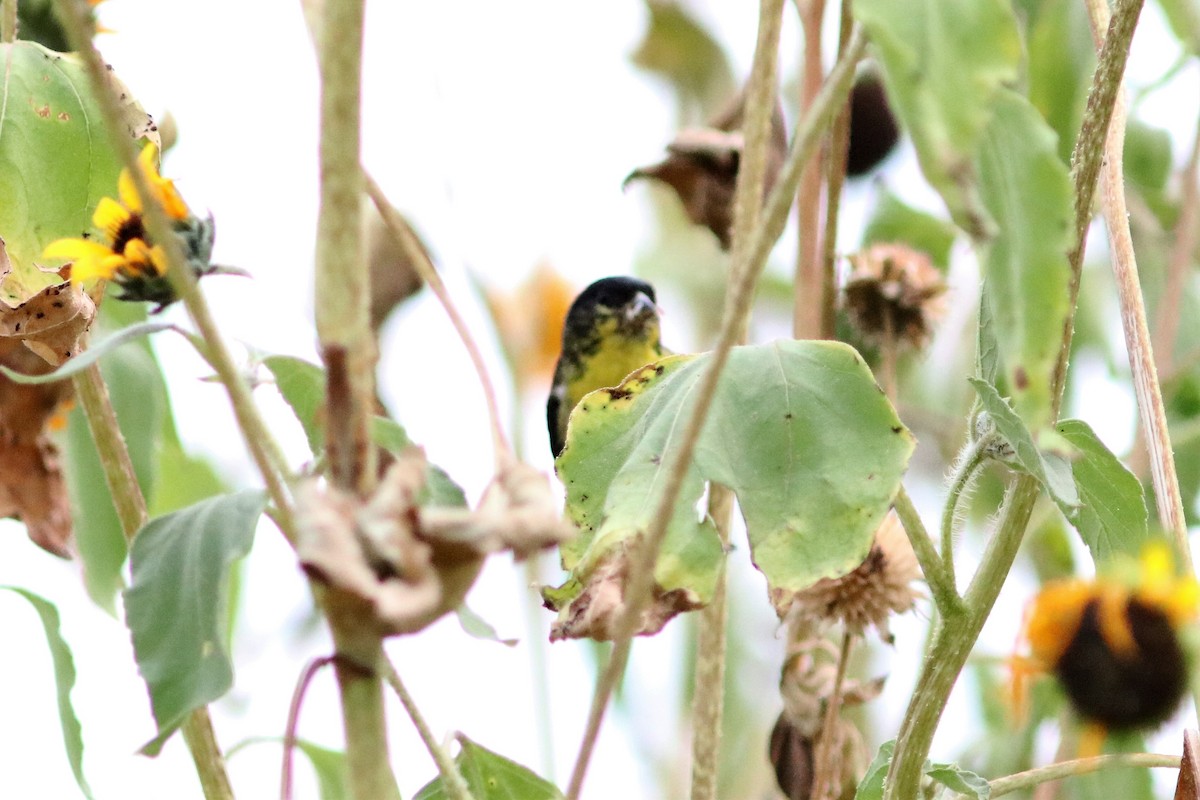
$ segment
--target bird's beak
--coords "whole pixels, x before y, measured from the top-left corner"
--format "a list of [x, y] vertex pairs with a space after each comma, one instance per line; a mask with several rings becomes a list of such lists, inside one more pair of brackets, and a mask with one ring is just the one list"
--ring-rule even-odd
[[632, 301], [625, 308], [625, 321], [629, 324], [640, 324], [659, 315], [659, 309], [652, 299], [643, 292], [639, 292]]

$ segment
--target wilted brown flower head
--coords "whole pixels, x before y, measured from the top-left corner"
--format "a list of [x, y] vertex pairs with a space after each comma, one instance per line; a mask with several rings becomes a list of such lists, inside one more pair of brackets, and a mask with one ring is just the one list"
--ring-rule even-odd
[[884, 638], [888, 637], [888, 615], [910, 610], [919, 594], [909, 585], [922, 576], [908, 539], [895, 512], [890, 512], [877, 530], [874, 543], [866, 559], [851, 572], [838, 578], [820, 580], [810, 587], [795, 594], [789, 613], [803, 620], [843, 623], [849, 631], [860, 634], [869, 626], [875, 626]]
[[844, 288], [844, 303], [857, 330], [869, 341], [877, 343], [890, 336], [920, 349], [928, 340], [933, 326], [944, 313], [944, 294], [947, 288], [940, 272], [934, 267], [926, 254], [901, 244], [878, 244], [850, 257], [854, 268]]
[[[667, 147], [669, 157], [660, 163], [636, 169], [625, 179], [625, 185], [638, 178], [648, 178], [660, 181], [673, 188], [683, 204], [685, 212], [693, 223], [705, 226], [715, 234], [723, 250], [728, 250], [731, 245], [734, 194], [744, 142], [742, 130], [744, 111], [744, 93], [739, 93], [721, 113], [705, 128], [683, 129]], [[764, 193], [770, 192], [782, 167], [787, 148], [787, 136], [781, 107], [777, 104], [772, 118]]]

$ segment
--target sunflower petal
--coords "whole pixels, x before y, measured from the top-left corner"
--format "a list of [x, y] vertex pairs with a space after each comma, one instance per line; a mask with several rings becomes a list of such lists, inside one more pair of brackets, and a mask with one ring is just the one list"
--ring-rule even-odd
[[97, 205], [92, 217], [93, 225], [99, 230], [103, 231], [108, 238], [109, 243], [115, 242], [121, 229], [132, 217], [132, 213], [125, 206], [111, 198], [103, 197]]
[[51, 242], [42, 253], [42, 258], [78, 261], [85, 259], [100, 259], [112, 254], [111, 249], [93, 240], [74, 238], [63, 238]]

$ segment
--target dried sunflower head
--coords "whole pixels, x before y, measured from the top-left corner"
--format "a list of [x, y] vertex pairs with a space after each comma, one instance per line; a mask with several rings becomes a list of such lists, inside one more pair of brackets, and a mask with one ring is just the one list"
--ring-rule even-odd
[[944, 294], [947, 288], [940, 272], [934, 267], [926, 254], [901, 244], [877, 244], [850, 257], [853, 270], [843, 290], [845, 305], [853, 325], [867, 341], [878, 344], [891, 336], [918, 349], [926, 344], [934, 326], [944, 313]]
[[890, 512], [877, 530], [873, 545], [866, 559], [850, 573], [837, 578], [826, 578], [795, 594], [789, 613], [802, 620], [843, 623], [849, 631], [860, 634], [871, 626], [876, 627], [885, 638], [889, 638], [887, 622], [890, 614], [905, 612], [912, 608], [919, 594], [910, 584], [922, 576], [907, 536], [895, 512]]

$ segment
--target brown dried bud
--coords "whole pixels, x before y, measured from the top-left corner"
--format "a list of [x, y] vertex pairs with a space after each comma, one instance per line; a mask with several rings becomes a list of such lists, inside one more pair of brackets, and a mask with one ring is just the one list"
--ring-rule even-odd
[[875, 344], [893, 337], [918, 349], [928, 341], [933, 326], [944, 313], [944, 294], [947, 288], [940, 272], [934, 267], [926, 254], [901, 244], [878, 244], [850, 257], [854, 268], [843, 290], [845, 306], [854, 325], [864, 338]]
[[812, 738], [804, 734], [788, 721], [786, 713], [781, 713], [770, 735], [768, 754], [780, 789], [788, 800], [809, 800], [813, 789], [814, 773], [814, 743]]
[[[709, 127], [683, 129], [668, 146], [669, 157], [660, 163], [636, 169], [625, 179], [624, 186], [639, 178], [648, 178], [660, 181], [673, 188], [683, 204], [685, 212], [692, 222], [706, 227], [716, 235], [723, 250], [728, 250], [731, 245], [734, 194], [744, 142], [742, 131], [744, 104], [744, 93], [739, 93], [724, 111], [713, 120]], [[764, 196], [771, 190], [783, 165], [787, 149], [787, 136], [781, 107], [777, 104], [772, 117], [764, 192]]]
[[[391, 234], [379, 211], [370, 198], [364, 194], [361, 217], [365, 256], [367, 260], [370, 278], [370, 322], [372, 330], [377, 332], [394, 308], [422, 288], [423, 281], [402, 247]], [[424, 251], [429, 251], [414, 230], [413, 238]], [[397, 213], [398, 218], [407, 226], [407, 219]]]
[[850, 631], [861, 635], [867, 627], [875, 626], [884, 638], [888, 638], [888, 615], [910, 610], [919, 594], [910, 584], [922, 576], [907, 536], [894, 512], [890, 512], [876, 532], [874, 543], [866, 559], [855, 569], [842, 577], [822, 580], [792, 596], [789, 614], [794, 615], [801, 620], [831, 622], [841, 622]]

